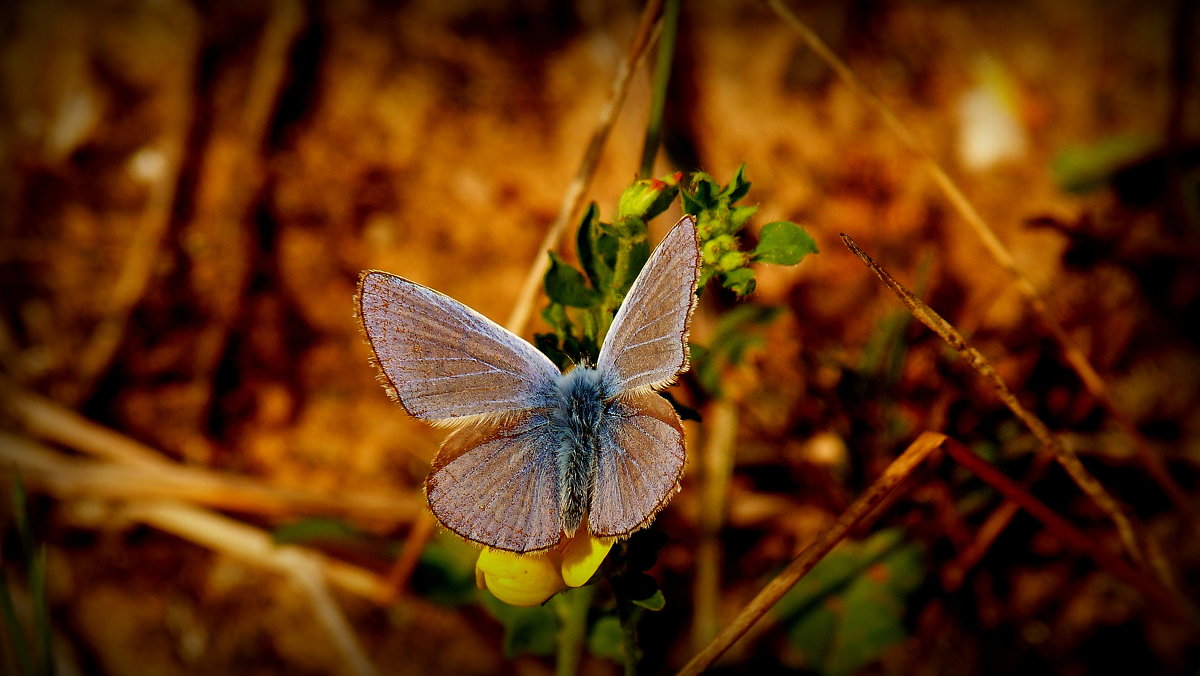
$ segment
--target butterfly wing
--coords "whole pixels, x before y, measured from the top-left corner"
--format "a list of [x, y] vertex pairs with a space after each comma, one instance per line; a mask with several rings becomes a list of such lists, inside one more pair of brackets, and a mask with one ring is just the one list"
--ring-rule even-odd
[[621, 395], [610, 404], [605, 420], [607, 433], [602, 435], [596, 462], [596, 478], [588, 514], [589, 530], [598, 537], [624, 536], [648, 524], [678, 488], [685, 464], [685, 453], [682, 424], [672, 406], [661, 396], [651, 391], [641, 390]]
[[540, 407], [560, 372], [551, 361], [527, 342], [459, 302], [433, 290], [397, 276], [378, 271], [365, 271], [359, 278], [359, 316], [382, 371], [401, 405], [412, 415], [425, 420], [458, 421], [469, 416], [501, 414]]
[[618, 392], [649, 386], [655, 388], [667, 385], [688, 366], [687, 334], [699, 275], [700, 254], [694, 219], [686, 215], [668, 234], [648, 259], [614, 318], [598, 357], [597, 369], [613, 378]]
[[539, 412], [524, 412], [495, 424], [487, 422], [455, 430], [443, 443], [426, 483], [426, 493], [431, 509], [443, 525], [466, 539], [495, 548], [517, 552], [532, 552], [556, 545], [561, 539], [555, 454], [558, 443], [545, 416]]

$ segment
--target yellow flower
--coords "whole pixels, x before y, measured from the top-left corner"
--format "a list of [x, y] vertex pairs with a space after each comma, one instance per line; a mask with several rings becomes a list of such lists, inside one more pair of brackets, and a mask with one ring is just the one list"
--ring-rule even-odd
[[586, 533], [581, 533], [555, 549], [529, 554], [519, 554], [487, 548], [481, 551], [476, 567], [476, 580], [479, 588], [487, 588], [500, 600], [513, 606], [530, 606], [539, 605], [565, 588], [583, 586], [597, 570], [616, 540], [610, 539], [598, 539]]

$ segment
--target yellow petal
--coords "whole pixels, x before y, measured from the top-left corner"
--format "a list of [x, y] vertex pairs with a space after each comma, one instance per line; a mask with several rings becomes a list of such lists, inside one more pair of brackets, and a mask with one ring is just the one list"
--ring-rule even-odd
[[481, 576], [487, 588], [501, 601], [516, 606], [532, 606], [540, 604], [565, 587], [559, 569], [558, 557], [552, 554], [538, 554], [520, 555], [497, 550], [483, 549], [477, 562], [476, 571], [477, 581]]
[[598, 539], [585, 532], [569, 541], [563, 549], [562, 566], [562, 577], [567, 586], [578, 587], [586, 583], [599, 567], [614, 544], [615, 539]]

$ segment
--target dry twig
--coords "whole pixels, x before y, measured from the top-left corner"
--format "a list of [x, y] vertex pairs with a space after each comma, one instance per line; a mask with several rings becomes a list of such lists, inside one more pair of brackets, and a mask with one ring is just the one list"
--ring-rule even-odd
[[929, 454], [940, 446], [946, 437], [938, 433], [925, 432], [912, 443], [856, 501], [852, 504], [781, 572], [767, 584], [717, 636], [678, 672], [687, 675], [699, 674], [717, 659], [772, 607], [839, 542], [844, 538], [854, 526], [891, 493], [912, 473]]
[[922, 301], [914, 296], [856, 245], [850, 237], [843, 233], [841, 237], [846, 246], [866, 264], [902, 302], [916, 318], [936, 333], [985, 379], [1003, 402], [1031, 431], [1067, 472], [1084, 493], [1089, 496], [1111, 520], [1128, 554], [1136, 561], [1144, 561], [1131, 521], [1116, 501], [1084, 466], [1077, 456], [1035, 415], [1019, 403], [1015, 396], [984, 356], [966, 342], [954, 327]]
[[537, 293], [549, 264], [546, 252], [552, 250], [561, 238], [571, 220], [583, 204], [584, 196], [596, 172], [604, 145], [628, 93], [634, 73], [647, 56], [661, 28], [661, 22], [656, 20], [664, 0], [650, 0], [643, 9], [639, 25], [626, 56], [619, 65], [612, 86], [611, 96], [601, 113], [596, 127], [589, 141], [576, 174], [563, 196], [559, 211], [537, 250], [537, 255], [524, 281], [505, 326], [518, 335], [522, 333], [531, 316]]

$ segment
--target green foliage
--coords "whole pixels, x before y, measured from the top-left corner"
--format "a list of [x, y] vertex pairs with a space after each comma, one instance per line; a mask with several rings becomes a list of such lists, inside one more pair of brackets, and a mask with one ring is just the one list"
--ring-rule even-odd
[[586, 308], [593, 306], [600, 299], [597, 291], [588, 285], [588, 281], [582, 273], [562, 261], [554, 252], [548, 252], [551, 262], [550, 267], [545, 277], [544, 284], [547, 295], [553, 303], [563, 306]]
[[663, 610], [666, 604], [665, 597], [661, 589], [656, 588], [651, 596], [639, 599], [633, 599], [634, 604], [648, 610], [655, 612]]
[[1064, 191], [1076, 194], [1083, 194], [1099, 189], [1108, 183], [1117, 169], [1151, 150], [1153, 143], [1141, 135], [1124, 134], [1107, 137], [1088, 145], [1068, 146], [1059, 151], [1052, 160], [1051, 169], [1057, 183]]
[[[15, 556], [5, 555], [5, 561], [21, 561], [25, 565], [27, 582], [33, 606], [32, 642], [18, 619], [9, 584], [9, 571], [2, 569], [0, 581], [0, 611], [6, 636], [5, 641], [12, 651], [18, 671], [21, 675], [35, 675], [52, 674], [54, 670], [51, 648], [51, 631], [46, 585], [46, 545], [37, 542], [28, 511], [28, 498], [19, 475], [13, 473], [11, 488], [11, 508], [19, 545]], [[31, 650], [36, 650], [36, 654], [31, 654]]]
[[272, 532], [272, 539], [279, 544], [308, 544], [343, 543], [356, 542], [362, 534], [340, 519], [325, 517], [312, 517], [281, 525]]
[[[725, 186], [703, 172], [694, 173], [685, 185], [682, 174], [637, 181], [624, 191], [618, 203], [615, 223], [603, 222], [597, 204], [589, 204], [576, 229], [577, 269], [552, 252], [543, 283], [549, 302], [540, 314], [552, 332], [535, 335], [535, 345], [563, 371], [577, 364], [594, 364], [612, 319], [650, 254], [647, 221], [664, 212], [679, 195], [685, 213], [695, 215], [703, 262], [697, 293], [713, 278], [742, 297], [755, 287], [754, 262], [792, 265], [817, 249], [811, 237], [799, 226], [783, 220], [766, 225], [754, 251], [743, 251], [739, 234], [759, 207], [738, 204], [750, 191], [743, 164]], [[607, 613], [594, 620], [586, 640], [591, 654], [625, 662], [627, 667], [637, 662], [636, 625], [645, 612], [662, 610], [667, 602], [655, 579], [645, 573], [653, 564], [663, 540], [645, 529], [618, 544], [601, 569], [615, 596], [616, 614]], [[745, 305], [721, 318], [712, 350], [692, 345], [693, 364], [700, 381], [711, 394], [719, 395], [722, 368], [740, 362], [748, 349], [763, 344], [757, 329], [775, 317], [779, 309]], [[512, 608], [482, 594], [485, 604], [505, 627], [505, 650], [509, 655], [524, 652], [546, 654], [554, 647], [554, 613], [546, 608]], [[580, 627], [558, 597], [552, 604], [564, 613], [564, 636], [569, 621]], [[667, 397], [683, 418], [698, 419], [698, 414]]]
[[624, 661], [623, 635], [619, 618], [611, 613], [600, 616], [594, 623], [588, 636], [588, 652], [595, 656], [620, 662]]
[[789, 641], [803, 662], [799, 666], [835, 676], [854, 673], [879, 659], [884, 651], [902, 641], [908, 635], [904, 622], [906, 599], [925, 579], [924, 554], [919, 545], [905, 543], [902, 530], [892, 529], [878, 533], [861, 543], [845, 542], [826, 557], [780, 600], [773, 611], [786, 625]]
[[[470, 603], [476, 598], [475, 561], [478, 555], [478, 549], [457, 538], [445, 533], [439, 533], [426, 544], [421, 553], [421, 557], [412, 575], [411, 588], [424, 597], [435, 603], [453, 606]], [[481, 595], [491, 597], [490, 593]]]
[[783, 221], [775, 221], [763, 226], [760, 232], [759, 242], [753, 253], [753, 260], [760, 262], [784, 265], [796, 265], [808, 254], [818, 252], [815, 241], [804, 229], [794, 223]]
[[721, 396], [721, 377], [726, 367], [741, 364], [746, 352], [754, 348], [760, 347], [765, 343], [759, 331], [776, 318], [782, 310], [777, 307], [745, 304], [735, 308], [721, 317], [717, 324], [712, 347], [708, 348], [695, 344], [690, 345], [693, 369], [699, 383], [712, 396]]
[[739, 233], [759, 208], [753, 205], [736, 205], [751, 189], [742, 164], [727, 185], [722, 185], [705, 172], [695, 172], [685, 186], [681, 172], [659, 179], [638, 180], [621, 194], [615, 223], [601, 222], [599, 206], [592, 202], [585, 212], [575, 233], [579, 270], [551, 252], [551, 264], [542, 282], [550, 301], [541, 314], [553, 332], [535, 335], [535, 345], [562, 369], [578, 363], [594, 363], [606, 332], [617, 309], [652, 251], [647, 238], [647, 221], [664, 212], [679, 195], [685, 213], [695, 215], [701, 247], [702, 267], [698, 292], [713, 278], [742, 297], [752, 292], [756, 283], [752, 262], [793, 265], [818, 249], [812, 237], [797, 224], [778, 220], [763, 227], [758, 245], [751, 251], [744, 251]]
[[497, 599], [489, 593], [481, 591], [477, 596], [482, 604], [495, 619], [499, 621], [504, 628], [504, 652], [506, 657], [513, 657], [522, 654], [547, 655], [553, 654], [556, 646], [557, 622], [554, 611], [549, 606], [519, 607], [509, 605]]

